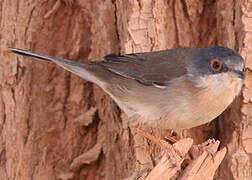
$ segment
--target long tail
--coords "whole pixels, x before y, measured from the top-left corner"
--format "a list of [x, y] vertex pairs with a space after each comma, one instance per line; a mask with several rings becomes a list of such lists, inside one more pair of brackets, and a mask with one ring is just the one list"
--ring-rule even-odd
[[48, 56], [33, 52], [26, 50], [25, 50], [14, 48], [9, 47], [8, 49], [17, 54], [19, 54], [25, 56], [35, 57], [35, 58], [45, 61], [54, 61], [55, 59], [59, 59], [51, 56]]
[[87, 80], [97, 84], [100, 85], [100, 82], [94, 74], [96, 74], [94, 71], [95, 68], [91, 65], [87, 63], [72, 61], [65, 59], [58, 58], [41, 54], [26, 50], [19, 49], [15, 48], [9, 48], [12, 52], [25, 56], [29, 56], [35, 58], [45, 61], [53, 62], [57, 64], [67, 70]]

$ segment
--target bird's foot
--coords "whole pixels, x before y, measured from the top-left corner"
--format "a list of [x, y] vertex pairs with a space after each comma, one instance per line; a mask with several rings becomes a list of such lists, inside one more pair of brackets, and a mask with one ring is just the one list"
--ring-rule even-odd
[[[214, 162], [214, 157], [216, 153], [217, 149], [212, 147], [214, 145], [211, 145], [216, 143], [217, 142], [213, 139], [210, 139], [205, 142], [199, 145], [194, 145], [190, 150], [190, 154], [192, 157], [194, 159], [199, 156], [205, 151], [208, 152], [209, 155]], [[218, 143], [217, 143], [218, 145], [220, 144]]]
[[181, 167], [181, 165], [184, 159], [183, 158], [179, 151], [177, 151], [175, 147], [167, 142], [161, 139], [157, 138], [154, 136], [138, 128], [133, 128], [135, 129], [137, 133], [153, 142], [156, 144], [157, 144], [164, 148], [166, 153], [167, 153], [171, 161], [172, 165], [176, 166], [179, 170]]

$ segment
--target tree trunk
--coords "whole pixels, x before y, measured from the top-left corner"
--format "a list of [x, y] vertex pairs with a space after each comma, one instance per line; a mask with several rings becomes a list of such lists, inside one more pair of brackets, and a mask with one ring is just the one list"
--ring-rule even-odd
[[[246, 59], [247, 75], [242, 94], [235, 101], [224, 113], [210, 124], [184, 131], [183, 136], [192, 137], [196, 144], [203, 142], [209, 138], [213, 137], [220, 140], [222, 147], [226, 146], [228, 150], [227, 154], [214, 179], [242, 180], [252, 179], [252, 132], [252, 127], [250, 122], [252, 118], [251, 104], [252, 96], [251, 92], [252, 86], [251, 62], [252, 54], [252, 3], [248, 0], [180, 0], [85, 0], [0, 0], [0, 90], [0, 179], [7, 180], [45, 179], [49, 180], [59, 179], [63, 180], [78, 179], [82, 180], [107, 179], [123, 179], [140, 170], [153, 167], [152, 161], [161, 149], [141, 136], [132, 132], [127, 123], [125, 114], [120, 110], [107, 94], [98, 87], [62, 69], [54, 64], [34, 61], [29, 58], [6, 53], [6, 47], [15, 47], [79, 61], [101, 60], [103, 56], [111, 53], [120, 54], [160, 50], [179, 47], [203, 47], [217, 45], [227, 46], [236, 50]], [[165, 137], [169, 131], [141, 127], [157, 137]]]

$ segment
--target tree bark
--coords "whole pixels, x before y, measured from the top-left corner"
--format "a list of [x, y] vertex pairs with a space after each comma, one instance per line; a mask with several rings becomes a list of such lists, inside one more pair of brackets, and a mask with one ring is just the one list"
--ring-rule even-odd
[[[142, 169], [153, 168], [152, 160], [160, 151], [160, 147], [150, 142], [143, 137], [132, 132], [127, 123], [125, 114], [120, 110], [107, 94], [98, 87], [74, 75], [51, 63], [37, 62], [25, 57], [17, 56], [6, 52], [6, 47], [15, 47], [79, 61], [86, 61], [101, 60], [103, 56], [113, 53], [120, 54], [160, 50], [179, 47], [203, 47], [217, 45], [227, 46], [239, 52], [246, 59], [247, 76], [242, 93], [224, 113], [210, 124], [184, 131], [182, 136], [193, 138], [195, 144], [199, 144], [212, 137], [220, 140], [220, 147], [227, 147], [227, 154], [214, 179], [252, 179], [252, 173], [251, 155], [252, 149], [251, 117], [252, 83], [251, 64], [252, 52], [252, 4], [250, 0], [217, 0], [127, 0], [36, 0], [0, 0], [0, 132], [0, 179], [6, 180], [41, 179], [60, 179], [64, 180], [77, 179], [84, 180], [103, 179], [123, 179]], [[141, 127], [157, 137], [164, 138], [170, 131]]]

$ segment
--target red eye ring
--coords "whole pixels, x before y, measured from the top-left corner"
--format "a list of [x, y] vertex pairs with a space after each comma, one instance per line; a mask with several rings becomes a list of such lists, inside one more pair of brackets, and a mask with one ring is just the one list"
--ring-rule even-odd
[[214, 71], [220, 71], [222, 68], [223, 62], [221, 60], [217, 59], [213, 59], [212, 61], [211, 59], [211, 69]]

